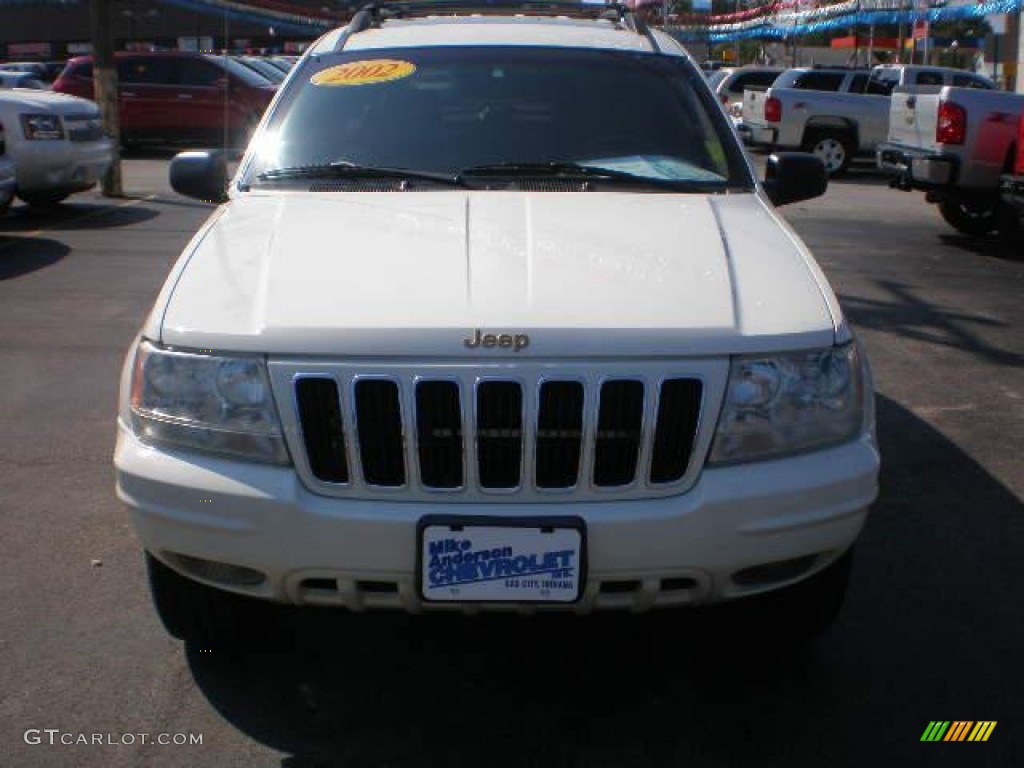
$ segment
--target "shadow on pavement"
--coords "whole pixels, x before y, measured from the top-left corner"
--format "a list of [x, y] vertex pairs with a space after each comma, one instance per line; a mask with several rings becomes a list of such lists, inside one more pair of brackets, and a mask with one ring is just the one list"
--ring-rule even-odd
[[987, 236], [970, 236], [957, 233], [939, 235], [940, 239], [945, 245], [975, 254], [984, 256], [1012, 261], [1024, 260], [1024, 238], [1013, 242], [1000, 238], [995, 235]]
[[872, 186], [889, 187], [890, 177], [879, 170], [874, 164], [873, 160], [869, 161], [865, 159], [856, 159], [850, 165], [845, 173], [829, 180], [829, 184], [851, 184], [861, 186], [867, 185]]
[[282, 623], [307, 640], [291, 653], [230, 655], [188, 648], [188, 661], [197, 685], [219, 713], [247, 736], [287, 755], [281, 768], [388, 766], [786, 766], [943, 765], [942, 746], [919, 743], [928, 720], [966, 718], [1000, 721], [989, 744], [952, 746], [976, 751], [974, 765], [1006, 765], [1023, 748], [1019, 642], [1024, 633], [1024, 614], [1018, 610], [1024, 546], [1024, 506], [1012, 493], [936, 430], [891, 400], [879, 398], [879, 429], [883, 455], [882, 492], [862, 537], [847, 603], [833, 632], [810, 646], [785, 653], [766, 651], [756, 634], [714, 647], [698, 641], [702, 627], [685, 614], [526, 618], [316, 614], [282, 613]]
[[24, 237], [20, 238], [10, 238], [0, 235], [0, 280], [12, 279], [52, 265], [64, 258], [72, 250], [66, 245], [53, 239]]
[[1006, 328], [1004, 324], [983, 315], [966, 314], [934, 304], [916, 295], [912, 287], [894, 280], [879, 280], [874, 283], [888, 295], [885, 299], [865, 298], [842, 294], [842, 305], [856, 326], [961, 350], [999, 365], [1024, 366], [1024, 354], [991, 345], [984, 338], [990, 334], [977, 333], [973, 330]]
[[136, 225], [154, 218], [159, 215], [159, 211], [139, 204], [121, 204], [83, 203], [69, 202], [51, 208], [35, 209], [28, 206], [15, 207], [0, 223], [2, 230], [8, 232], [31, 232], [37, 230], [60, 231], [103, 229]]

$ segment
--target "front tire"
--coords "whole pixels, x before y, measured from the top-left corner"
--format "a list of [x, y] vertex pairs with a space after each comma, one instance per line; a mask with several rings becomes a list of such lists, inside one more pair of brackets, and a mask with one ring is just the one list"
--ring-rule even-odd
[[146, 565], [152, 599], [157, 613], [165, 629], [171, 636], [206, 650], [240, 650], [252, 645], [257, 634], [259, 608], [268, 608], [256, 600], [210, 587], [185, 577], [146, 552]]
[[31, 193], [18, 193], [19, 198], [32, 208], [52, 208], [57, 206], [70, 196], [70, 193], [50, 192], [33, 192]]
[[722, 627], [730, 638], [756, 637], [760, 641], [772, 646], [797, 645], [809, 641], [830, 629], [837, 617], [844, 601], [848, 586], [853, 557], [853, 547], [822, 570], [808, 578], [793, 585], [774, 591], [739, 599], [722, 607], [726, 626]]
[[997, 214], [999, 203], [987, 200], [981, 202], [959, 199], [944, 200], [939, 205], [939, 210], [943, 219], [956, 230], [964, 234], [972, 236], [982, 236], [990, 233], [995, 230], [999, 222]]
[[804, 151], [814, 154], [822, 160], [829, 177], [839, 176], [847, 171], [856, 148], [854, 143], [849, 135], [840, 131], [826, 130], [819, 130], [809, 134], [803, 144]]

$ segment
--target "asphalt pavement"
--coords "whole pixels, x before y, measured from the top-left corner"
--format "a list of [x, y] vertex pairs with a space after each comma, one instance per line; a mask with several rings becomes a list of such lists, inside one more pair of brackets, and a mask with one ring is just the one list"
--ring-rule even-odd
[[[283, 613], [299, 644], [290, 653], [233, 655], [185, 647], [166, 636], [149, 605], [139, 546], [113, 492], [112, 464], [117, 381], [122, 358], [173, 261], [212, 207], [176, 196], [167, 187], [165, 157], [127, 160], [128, 200], [83, 193], [51, 214], [16, 207], [0, 224], [0, 596], [0, 766], [283, 768], [410, 766], [786, 766], [1020, 766], [1024, 757], [1024, 461], [1024, 337], [1020, 319], [1024, 254], [955, 234], [920, 196], [891, 190], [868, 169], [857, 169], [823, 198], [785, 208], [786, 216], [814, 250], [868, 351], [878, 388], [878, 427], [883, 459], [880, 497], [859, 544], [848, 600], [834, 630], [807, 648], [768, 651], [758, 636], [735, 637], [717, 647], [700, 642], [701, 623], [674, 615], [480, 619]], [[932, 720], [998, 722], [986, 743], [921, 743], [923, 731]]]

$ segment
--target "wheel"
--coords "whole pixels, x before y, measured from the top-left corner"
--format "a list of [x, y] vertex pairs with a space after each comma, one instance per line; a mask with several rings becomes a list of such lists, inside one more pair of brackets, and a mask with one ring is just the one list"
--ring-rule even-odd
[[774, 646], [796, 644], [810, 640], [828, 630], [837, 618], [846, 594], [853, 556], [853, 547], [825, 568], [807, 579], [782, 589], [737, 600], [722, 607], [725, 626], [717, 627], [722, 637], [735, 638], [756, 637], [759, 642]]
[[837, 176], [845, 172], [849, 166], [855, 151], [855, 147], [849, 135], [839, 131], [828, 130], [811, 132], [804, 142], [803, 147], [804, 151], [810, 152], [821, 159], [829, 176]]
[[167, 632], [172, 636], [205, 649], [239, 650], [247, 648], [259, 636], [256, 632], [259, 609], [267, 607], [252, 599], [206, 586], [181, 575], [146, 552], [145, 557], [151, 596], [157, 613]]
[[996, 229], [998, 222], [997, 210], [999, 206], [998, 201], [985, 199], [980, 201], [957, 199], [944, 200], [939, 205], [939, 210], [943, 219], [955, 229], [962, 233], [973, 236], [979, 236], [987, 234]]
[[38, 208], [49, 208], [57, 206], [67, 198], [70, 193], [52, 192], [33, 192], [31, 193], [19, 192], [18, 197], [31, 207]]

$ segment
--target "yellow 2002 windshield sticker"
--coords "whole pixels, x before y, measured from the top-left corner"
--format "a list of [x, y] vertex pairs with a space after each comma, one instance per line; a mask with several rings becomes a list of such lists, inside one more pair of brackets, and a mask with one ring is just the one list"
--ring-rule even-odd
[[312, 76], [311, 83], [321, 86], [351, 86], [375, 84], [392, 81], [410, 76], [416, 69], [415, 65], [407, 61], [383, 59], [350, 62], [325, 69]]

